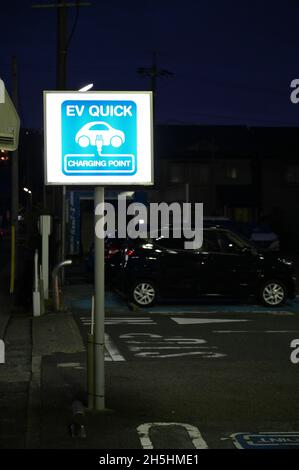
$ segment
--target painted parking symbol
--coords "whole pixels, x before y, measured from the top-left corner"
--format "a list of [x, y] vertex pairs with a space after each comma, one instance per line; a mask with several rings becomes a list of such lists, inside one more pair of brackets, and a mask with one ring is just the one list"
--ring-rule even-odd
[[80, 100], [66, 100], [61, 104], [62, 140], [62, 172], [67, 175], [134, 175], [137, 170], [137, 111], [136, 103], [132, 101], [114, 100], [96, 100], [92, 101]]
[[280, 448], [289, 449], [299, 449], [299, 432], [268, 432], [266, 433], [238, 433], [231, 435], [234, 445], [239, 449], [282, 449]]
[[211, 346], [207, 344], [207, 341], [201, 338], [190, 338], [178, 336], [170, 337], [165, 337], [157, 334], [141, 333], [131, 333], [120, 335], [119, 338], [125, 342], [130, 352], [137, 358], [157, 358], [157, 359], [192, 356], [198, 356], [204, 358], [210, 358], [214, 359], [226, 357], [226, 355], [218, 352], [216, 346]]
[[189, 448], [202, 449], [208, 449], [208, 445], [203, 438], [198, 428], [192, 425], [184, 423], [168, 422], [155, 422], [151, 423], [145, 423], [138, 426], [137, 430], [142, 448], [145, 449], [153, 449], [155, 448], [151, 438], [150, 431], [154, 429], [159, 429], [163, 433], [169, 434], [170, 430], [181, 429], [187, 432], [188, 437], [190, 444]]

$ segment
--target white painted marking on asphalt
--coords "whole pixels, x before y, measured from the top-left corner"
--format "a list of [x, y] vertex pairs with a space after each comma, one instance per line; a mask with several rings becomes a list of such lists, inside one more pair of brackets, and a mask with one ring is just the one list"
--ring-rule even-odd
[[213, 333], [264, 333], [268, 334], [277, 333], [284, 333], [282, 334], [289, 333], [298, 333], [299, 331], [299, 330], [214, 330]]
[[[157, 344], [166, 342], [171, 344], [172, 343], [189, 345], [196, 344], [202, 344], [206, 343], [206, 340], [198, 338], [184, 338], [180, 336], [174, 337], [164, 337], [160, 335], [149, 334], [145, 333], [133, 333], [131, 334], [126, 334], [120, 335], [120, 339], [127, 339], [131, 340], [126, 342], [129, 344]], [[133, 339], [139, 336], [142, 337], [146, 337], [150, 338], [150, 341], [138, 341]]]
[[195, 318], [177, 318], [173, 317], [170, 319], [180, 325], [186, 325], [201, 324], [218, 323], [239, 322], [247, 322], [251, 320], [243, 319], [221, 319], [199, 318], [201, 319]]
[[[201, 338], [184, 338], [180, 336], [174, 337], [165, 337], [156, 334], [140, 333], [121, 334], [119, 338], [126, 341], [128, 349], [133, 353], [135, 357], [168, 358], [173, 357], [186, 356], [199, 355], [206, 358], [214, 358], [225, 357], [225, 354], [216, 353], [212, 350], [219, 349], [215, 346], [206, 346], [207, 341]], [[180, 350], [184, 351], [179, 353], [174, 352], [170, 354], [161, 354], [161, 350], [169, 350], [173, 351]], [[184, 350], [189, 350], [186, 353]]]
[[168, 315], [172, 315], [176, 314], [178, 315], [182, 314], [186, 315], [191, 314], [214, 314], [218, 315], [227, 314], [231, 315], [258, 314], [265, 314], [289, 316], [295, 316], [296, 313], [288, 311], [265, 310], [259, 309], [252, 310], [249, 305], [248, 309], [244, 310], [244, 306], [242, 306], [240, 310], [232, 311], [227, 309], [226, 307], [221, 310], [196, 310], [186, 309], [185, 310], [183, 306], [179, 311], [175, 312], [174, 310], [147, 310], [147, 313], [151, 314]]
[[80, 363], [71, 362], [69, 363], [59, 363], [58, 362], [57, 367], [64, 368], [73, 368], [80, 367]]
[[125, 359], [120, 353], [114, 342], [112, 340], [109, 335], [105, 334], [105, 347], [112, 360], [112, 361], [117, 362], [121, 361], [125, 361]]
[[[128, 318], [124, 317], [116, 317], [114, 318], [106, 318], [105, 321], [105, 325], [117, 325], [121, 324], [140, 325], [155, 325], [157, 324], [154, 320], [150, 318], [138, 317], [132, 317]], [[91, 321], [90, 317], [80, 317], [80, 319], [85, 326], [89, 326], [91, 325]]]
[[219, 310], [211, 311], [213, 310], [201, 310], [203, 311], [197, 310], [196, 311], [190, 310], [184, 310], [184, 307], [177, 312], [173, 311], [175, 310], [163, 311], [164, 310], [158, 311], [160, 310], [154, 311], [148, 311], [148, 313], [153, 314], [166, 315], [170, 315], [179, 314], [177, 315], [184, 314], [219, 314], [226, 313], [232, 314], [236, 312], [229, 312], [225, 311], [223, 312], [219, 312]]
[[[156, 346], [155, 344], [155, 350], [160, 350], [169, 349], [173, 350], [177, 349], [181, 350], [188, 349], [188, 350], [193, 349], [198, 349], [198, 347], [196, 346], [171, 346]], [[141, 347], [135, 346], [130, 347], [131, 352], [132, 351], [138, 351], [148, 349], [152, 349], [152, 346], [143, 346]], [[217, 347], [216, 346], [212, 347], [208, 346], [201, 346], [200, 349], [217, 349]], [[144, 343], [139, 343], [142, 344]]]
[[295, 316], [295, 313], [294, 312], [284, 311], [276, 311], [270, 310], [272, 311], [266, 311], [265, 313], [274, 315], [291, 316]]
[[202, 351], [190, 352], [182, 353], [166, 354], [162, 355], [157, 351], [153, 351], [151, 352], [144, 352], [136, 353], [135, 356], [138, 357], [143, 357], [160, 358], [158, 359], [164, 358], [168, 358], [186, 356], [190, 356], [199, 355], [205, 358], [221, 358], [226, 357], [226, 354], [216, 353], [208, 351]]
[[[208, 445], [203, 438], [198, 428], [189, 424], [183, 423], [175, 423], [156, 422], [152, 423], [145, 423], [137, 427], [137, 432], [139, 436], [141, 444], [143, 449], [154, 449], [153, 444], [150, 438], [149, 434], [152, 427], [168, 427], [172, 426], [184, 428], [187, 432], [191, 440], [193, 447], [197, 449], [208, 449]], [[169, 433], [169, 429], [167, 429], [166, 432]]]

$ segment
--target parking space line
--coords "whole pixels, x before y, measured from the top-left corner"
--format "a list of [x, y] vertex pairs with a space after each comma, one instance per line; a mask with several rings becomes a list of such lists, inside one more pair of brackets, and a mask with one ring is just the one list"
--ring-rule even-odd
[[190, 325], [201, 324], [218, 323], [247, 322], [251, 320], [246, 319], [230, 319], [200, 318], [177, 318], [173, 317], [170, 319], [180, 325]]
[[112, 340], [109, 335], [105, 334], [105, 348], [111, 358], [111, 360], [116, 362], [125, 361], [125, 359], [120, 353], [116, 346]]
[[299, 333], [299, 330], [214, 330], [213, 333], [255, 333], [267, 333], [265, 334], [280, 333], [284, 334], [287, 333]]
[[[155, 325], [157, 324], [152, 318], [148, 317], [108, 317], [110, 318], [105, 318], [105, 325], [117, 325], [121, 324], [136, 325]], [[84, 326], [90, 326], [91, 324], [91, 318], [89, 317], [80, 317], [80, 319]]]

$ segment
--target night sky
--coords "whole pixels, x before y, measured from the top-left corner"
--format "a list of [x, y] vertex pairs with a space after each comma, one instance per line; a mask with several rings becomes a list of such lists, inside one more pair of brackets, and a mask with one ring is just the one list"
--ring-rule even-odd
[[[68, 89], [77, 89], [90, 82], [94, 83], [94, 90], [145, 90], [150, 88], [150, 79], [140, 77], [137, 73], [138, 67], [150, 67], [152, 60], [152, 51], [157, 51], [158, 66], [175, 74], [167, 78], [158, 79], [157, 110], [157, 123], [192, 124], [217, 124], [259, 126], [299, 126], [299, 105], [290, 103], [290, 83], [293, 78], [299, 78], [299, 0], [183, 0], [126, 0], [102, 1], [91, 0], [93, 6], [80, 9], [77, 25], [68, 53]], [[20, 113], [23, 127], [42, 128], [42, 89], [55, 89], [56, 47], [56, 9], [30, 9], [33, 3], [48, 3], [53, 0], [21, 1], [11, 0], [1, 4], [0, 55], [0, 74], [11, 91], [11, 61], [13, 54], [17, 57], [19, 65], [20, 95]], [[68, 9], [70, 32], [74, 21], [76, 9]]]

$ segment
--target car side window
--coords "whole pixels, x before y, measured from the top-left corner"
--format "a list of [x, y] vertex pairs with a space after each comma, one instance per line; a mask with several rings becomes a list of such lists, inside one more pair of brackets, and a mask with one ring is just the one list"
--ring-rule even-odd
[[223, 251], [223, 252], [227, 253], [238, 254], [244, 253], [244, 249], [249, 248], [251, 247], [248, 245], [241, 239], [237, 236], [230, 232], [222, 232], [221, 235], [221, 243]]
[[155, 240], [155, 242], [156, 244], [161, 247], [164, 248], [171, 250], [183, 250], [184, 248], [184, 239], [182, 238], [170, 238], [160, 237]]
[[206, 252], [220, 252], [221, 250], [217, 233], [212, 231], [208, 231], [204, 230], [203, 235], [203, 244], [201, 250], [201, 251]]

